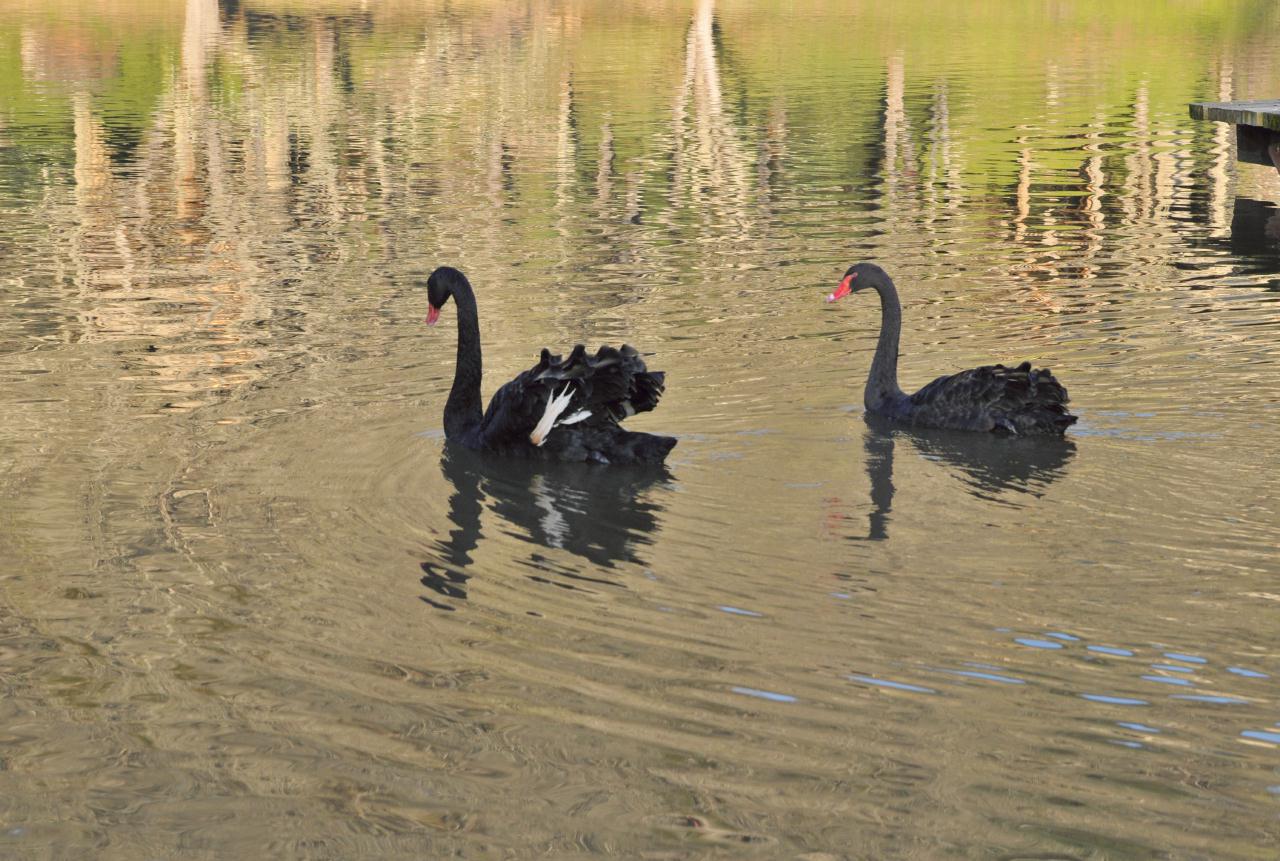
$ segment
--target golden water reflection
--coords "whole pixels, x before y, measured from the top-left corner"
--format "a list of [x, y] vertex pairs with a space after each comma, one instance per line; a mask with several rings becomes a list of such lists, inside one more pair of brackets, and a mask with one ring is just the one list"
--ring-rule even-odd
[[[6, 692], [0, 774], [0, 854], [22, 857], [403, 857], [665, 853], [671, 857], [1267, 857], [1276, 840], [1274, 588], [1280, 367], [1278, 174], [1235, 162], [1229, 129], [1188, 120], [1186, 102], [1273, 96], [1280, 85], [1273, 2], [998, 4], [978, 2], [381, 2], [0, 0], [0, 599]], [[463, 267], [478, 286], [490, 392], [548, 345], [632, 341], [671, 383], [661, 407], [638, 426], [681, 436], [666, 473], [525, 470], [446, 450], [437, 426], [453, 367], [453, 332], [423, 330], [422, 276], [443, 261]], [[1054, 367], [1082, 418], [1066, 443], [1021, 446], [876, 427], [856, 407], [878, 324], [874, 303], [822, 304], [836, 277], [857, 259], [880, 259], [906, 299], [900, 373], [908, 386], [972, 364], [1028, 359]]]

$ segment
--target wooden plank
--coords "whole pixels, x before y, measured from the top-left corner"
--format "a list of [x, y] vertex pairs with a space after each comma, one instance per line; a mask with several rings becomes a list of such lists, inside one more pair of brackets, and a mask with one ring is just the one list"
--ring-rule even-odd
[[1195, 119], [1224, 122], [1240, 125], [1254, 126], [1280, 132], [1280, 100], [1243, 101], [1215, 103], [1211, 102], [1198, 102], [1190, 104], [1190, 116]]
[[1210, 102], [1198, 102], [1189, 104], [1191, 118], [1195, 119], [1230, 123], [1236, 125], [1237, 159], [1241, 162], [1275, 167], [1280, 171], [1280, 100], [1259, 100], [1216, 103]]

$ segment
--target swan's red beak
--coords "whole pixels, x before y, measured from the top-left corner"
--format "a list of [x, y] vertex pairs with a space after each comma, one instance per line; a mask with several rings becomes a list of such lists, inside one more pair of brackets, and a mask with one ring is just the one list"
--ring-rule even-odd
[[425, 320], [426, 324], [433, 326], [437, 323], [440, 313], [440, 309], [434, 306], [429, 304], [429, 313]]
[[852, 291], [851, 284], [852, 279], [856, 277], [856, 273], [847, 275], [840, 283], [836, 290], [830, 294], [826, 299], [827, 303], [832, 303], [849, 294]]

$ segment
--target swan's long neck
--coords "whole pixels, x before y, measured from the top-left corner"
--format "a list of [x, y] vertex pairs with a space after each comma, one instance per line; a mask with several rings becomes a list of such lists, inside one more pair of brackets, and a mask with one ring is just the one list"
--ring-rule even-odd
[[881, 328], [876, 350], [864, 392], [864, 404], [868, 410], [874, 410], [888, 399], [897, 399], [904, 395], [897, 383], [897, 368], [901, 315], [901, 307], [896, 290], [891, 280], [886, 276], [881, 283], [873, 284], [880, 296], [882, 315]]
[[444, 411], [444, 424], [446, 437], [456, 436], [478, 425], [482, 419], [481, 383], [482, 375], [482, 359], [477, 307], [474, 295], [468, 284], [455, 289], [453, 295], [458, 315], [458, 338], [455, 377]]

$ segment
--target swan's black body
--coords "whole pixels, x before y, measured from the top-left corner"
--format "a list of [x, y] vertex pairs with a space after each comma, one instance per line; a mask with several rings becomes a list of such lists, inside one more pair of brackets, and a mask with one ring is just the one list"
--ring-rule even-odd
[[830, 302], [862, 289], [874, 289], [880, 294], [882, 311], [881, 333], [864, 393], [864, 403], [868, 412], [911, 426], [980, 431], [1014, 435], [1060, 435], [1078, 419], [1067, 411], [1068, 393], [1048, 369], [1033, 369], [1028, 361], [1014, 368], [999, 365], [985, 366], [938, 378], [910, 396], [898, 387], [896, 374], [902, 310], [892, 280], [879, 266], [861, 262], [848, 270], [838, 289], [827, 298]]
[[506, 383], [494, 394], [486, 410], [481, 411], [482, 364], [477, 305], [473, 291], [463, 273], [450, 267], [440, 267], [432, 273], [427, 282], [431, 314], [427, 321], [434, 322], [442, 306], [452, 295], [458, 308], [458, 342], [455, 378], [443, 415], [446, 438], [469, 449], [549, 460], [626, 464], [662, 462], [677, 442], [675, 438], [623, 430], [618, 424], [629, 415], [654, 409], [664, 389], [664, 373], [648, 371], [638, 352], [629, 346], [600, 348], [592, 357], [578, 344], [564, 360], [543, 348], [538, 364]]

